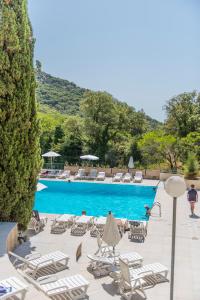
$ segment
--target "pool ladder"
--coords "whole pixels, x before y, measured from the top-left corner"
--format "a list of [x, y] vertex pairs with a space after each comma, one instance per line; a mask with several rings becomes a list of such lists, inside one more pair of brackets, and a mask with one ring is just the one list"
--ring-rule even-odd
[[151, 209], [151, 212], [153, 208], [157, 206], [159, 209], [159, 215], [161, 218], [161, 203], [157, 201], [153, 204], [153, 205]]

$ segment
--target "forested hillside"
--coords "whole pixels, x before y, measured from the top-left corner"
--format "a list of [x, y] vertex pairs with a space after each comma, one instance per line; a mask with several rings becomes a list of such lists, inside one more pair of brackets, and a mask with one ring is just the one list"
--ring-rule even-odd
[[58, 78], [52, 76], [40, 70], [37, 74], [37, 84], [38, 82], [37, 91], [37, 96], [39, 103], [47, 105], [51, 108], [53, 108], [62, 113], [73, 115], [79, 113], [79, 106], [80, 100], [83, 96], [83, 95], [86, 90], [77, 86], [72, 82]]
[[[37, 88], [37, 96], [38, 102], [43, 105], [40, 105], [40, 109], [44, 113], [49, 111], [48, 107], [57, 111], [63, 114], [72, 115], [76, 115], [80, 114], [80, 103], [83, 98], [85, 92], [90, 91], [87, 89], [79, 87], [74, 83], [67, 80], [55, 77], [42, 71], [41, 64], [39, 61], [36, 61], [36, 66]], [[153, 129], [160, 124], [157, 120], [151, 118], [151, 117], [144, 115], [149, 127]], [[120, 103], [122, 103], [115, 99], [113, 100]], [[130, 108], [134, 110], [136, 109]]]

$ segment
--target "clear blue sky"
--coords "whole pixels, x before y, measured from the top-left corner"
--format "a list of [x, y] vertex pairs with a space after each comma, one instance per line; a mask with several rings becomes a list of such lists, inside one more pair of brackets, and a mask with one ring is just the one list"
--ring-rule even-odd
[[40, 60], [43, 65], [43, 70], [49, 73], [74, 82], [80, 86], [95, 90], [106, 90], [120, 100], [124, 101], [133, 106], [138, 110], [143, 108], [147, 114], [160, 120], [164, 120], [164, 112], [161, 108], [170, 97], [185, 91], [199, 90], [200, 52], [200, 0], [194, 0], [77, 0], [29, 0], [29, 13], [36, 39], [35, 58]]

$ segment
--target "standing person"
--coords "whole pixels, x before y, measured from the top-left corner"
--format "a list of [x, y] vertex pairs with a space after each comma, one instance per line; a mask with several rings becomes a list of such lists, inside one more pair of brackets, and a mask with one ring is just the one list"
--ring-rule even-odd
[[194, 216], [194, 212], [195, 204], [198, 200], [198, 194], [195, 188], [195, 186], [196, 185], [192, 184], [190, 190], [188, 191], [187, 198], [190, 204], [191, 211], [191, 215]]

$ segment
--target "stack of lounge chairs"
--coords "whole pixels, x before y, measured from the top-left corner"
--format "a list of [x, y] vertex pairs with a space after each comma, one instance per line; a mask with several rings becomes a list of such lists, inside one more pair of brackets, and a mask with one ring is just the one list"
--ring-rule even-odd
[[46, 217], [42, 217], [40, 216], [38, 211], [37, 210], [33, 210], [32, 212], [32, 216], [30, 221], [28, 225], [28, 230], [32, 230], [36, 233], [40, 232], [43, 229], [46, 224], [48, 219]]
[[129, 222], [130, 228], [129, 235], [128, 233], [128, 238], [131, 240], [136, 240], [141, 242], [145, 242], [144, 241], [147, 235], [147, 227], [148, 223], [145, 221], [130, 220]]

